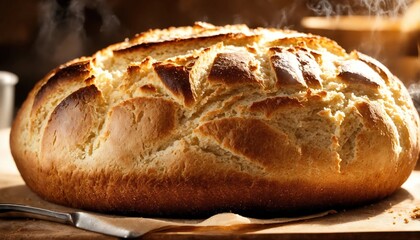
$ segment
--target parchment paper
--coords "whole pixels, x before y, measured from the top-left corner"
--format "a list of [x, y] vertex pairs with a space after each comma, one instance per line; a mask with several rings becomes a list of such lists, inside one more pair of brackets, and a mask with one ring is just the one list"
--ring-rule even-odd
[[[248, 227], [245, 225], [266, 225], [281, 224], [305, 220], [322, 217], [336, 212], [334, 211], [329, 211], [308, 215], [295, 217], [264, 219], [249, 218], [233, 213], [222, 213], [214, 215], [206, 219], [160, 219], [154, 218], [132, 217], [109, 215], [90, 212], [58, 205], [43, 200], [33, 193], [26, 185], [22, 184], [5, 188], [0, 188], [0, 203], [8, 203], [23, 204], [47, 209], [51, 210], [71, 213], [74, 212], [83, 212], [84, 216], [88, 216], [98, 223], [120, 228], [127, 231], [127, 237], [138, 237], [152, 231], [165, 230], [181, 227], [197, 228], [210, 227], [220, 227], [222, 228], [232, 226], [241, 227]], [[7, 217], [4, 213], [1, 217]], [[8, 215], [15, 217], [15, 215]]]

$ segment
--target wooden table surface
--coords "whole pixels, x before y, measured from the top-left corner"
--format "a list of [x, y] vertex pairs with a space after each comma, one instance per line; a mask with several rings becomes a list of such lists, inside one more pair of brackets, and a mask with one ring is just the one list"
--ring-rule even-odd
[[[393, 195], [379, 202], [353, 209], [341, 210], [337, 213], [321, 218], [284, 224], [264, 225], [250, 225], [238, 227], [218, 228], [214, 227], [190, 229], [181, 229], [157, 232], [145, 235], [143, 239], [270, 239], [420, 239], [420, 219], [411, 217], [414, 210], [420, 206], [420, 163], [405, 184]], [[0, 218], [0, 239], [116, 239], [112, 237], [90, 232], [65, 225], [39, 220], [11, 218]], [[41, 205], [46, 201], [40, 199], [26, 187], [15, 166], [10, 152], [8, 143], [9, 129], [0, 129], [0, 202], [6, 202], [13, 198], [17, 202], [31, 202]]]

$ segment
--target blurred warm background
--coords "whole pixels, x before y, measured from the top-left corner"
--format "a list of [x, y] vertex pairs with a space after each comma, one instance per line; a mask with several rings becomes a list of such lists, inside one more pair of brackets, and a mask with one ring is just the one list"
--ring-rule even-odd
[[381, 60], [396, 74], [408, 84], [419, 80], [419, 57], [420, 1], [412, 0], [383, 0], [379, 1], [357, 0], [330, 1], [324, 0], [291, 1], [285, 0], [258, 0], [253, 1], [233, 0], [163, 0], [159, 1], [129, 0], [0, 0], [0, 70], [10, 71], [18, 75], [20, 81], [16, 87], [15, 109], [19, 107], [34, 84], [50, 70], [62, 63], [77, 57], [90, 54], [112, 43], [118, 42], [139, 32], [152, 28], [164, 28], [170, 26], [190, 25], [196, 21], [205, 21], [217, 25], [244, 23], [252, 27], [274, 27], [285, 28], [325, 35], [337, 41], [348, 50], [356, 48]]

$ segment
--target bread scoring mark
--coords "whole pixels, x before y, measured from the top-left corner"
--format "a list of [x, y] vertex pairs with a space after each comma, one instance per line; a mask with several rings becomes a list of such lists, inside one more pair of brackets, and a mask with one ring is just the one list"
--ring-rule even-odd
[[233, 153], [245, 157], [250, 161], [258, 163], [265, 167], [280, 168], [283, 166], [282, 162], [287, 162], [290, 160], [296, 161], [300, 159], [300, 149], [296, 146], [291, 144], [287, 135], [280, 131], [269, 126], [262, 121], [257, 119], [246, 119], [239, 117], [234, 117], [230, 118], [225, 118], [204, 123], [196, 130], [201, 134], [211, 138], [219, 144], [220, 144], [222, 148], [227, 149]]
[[93, 99], [94, 99], [99, 96], [101, 96], [101, 93], [95, 85], [92, 85], [85, 87], [78, 90], [73, 93], [67, 97], [59, 104], [57, 106], [52, 114], [52, 118], [55, 115], [59, 114], [63, 111], [68, 110], [69, 107], [74, 106], [76, 107], [80, 105], [84, 106]]
[[296, 55], [284, 49], [275, 48], [271, 48], [270, 51], [274, 51], [274, 54], [270, 58], [272, 68], [274, 71], [277, 79], [276, 86], [279, 88], [307, 88], [307, 86], [300, 68], [300, 63], [297, 58]]
[[157, 48], [162, 48], [168, 46], [175, 48], [179, 45], [194, 45], [192, 44], [206, 45], [206, 46], [214, 44], [221, 41], [224, 42], [229, 42], [233, 44], [241, 44], [241, 41], [237, 40], [245, 40], [245, 42], [251, 42], [259, 36], [254, 35], [248, 36], [242, 33], [225, 33], [221, 34], [206, 36], [199, 36], [187, 38], [177, 38], [169, 40], [163, 41], [149, 42], [145, 42], [124, 48], [120, 49], [113, 50], [114, 54], [119, 54], [130, 53], [138, 51], [144, 51], [151, 50]]
[[296, 98], [283, 96], [285, 97], [278, 97], [268, 98], [264, 100], [257, 102], [252, 103], [252, 105], [248, 108], [252, 112], [260, 112], [264, 113], [267, 118], [271, 118], [273, 114], [280, 110], [285, 109], [303, 107], [303, 101]]
[[162, 81], [164, 85], [168, 88], [170, 92], [179, 98], [182, 98], [184, 102], [187, 106], [191, 106], [193, 104], [194, 100], [191, 89], [189, 78], [189, 72], [185, 66], [181, 66], [172, 64], [158, 62], [153, 64], [154, 69], [157, 74]]
[[242, 84], [252, 84], [257, 83], [257, 79], [253, 72], [252, 72], [250, 68], [250, 64], [253, 59], [251, 55], [245, 52], [237, 52], [233, 53], [218, 53], [214, 61], [209, 73], [208, 80], [209, 82], [219, 84], [223, 84], [228, 86]]
[[384, 114], [382, 110], [378, 108], [378, 106], [372, 104], [367, 102], [359, 102], [355, 104], [355, 108], [356, 107], [358, 112], [363, 119], [364, 120], [363, 122], [366, 127], [371, 128], [379, 128], [384, 127]]
[[[71, 82], [82, 82], [88, 78], [92, 77], [90, 72], [91, 70], [91, 59], [87, 60], [73, 63], [69, 65], [56, 69], [54, 73], [40, 89], [35, 96], [33, 106], [33, 113], [39, 108], [43, 101], [43, 99], [48, 98], [49, 94], [54, 91], [60, 92], [68, 88], [68, 84]], [[87, 83], [91, 83], [88, 80]]]
[[357, 51], [352, 51], [354, 52], [350, 53], [356, 55], [357, 58], [367, 64], [380, 75], [383, 80], [387, 83], [389, 83], [390, 79], [394, 78], [393, 77], [392, 73], [390, 73], [390, 72], [383, 64], [376, 60], [371, 57]]
[[[173, 102], [157, 98], [152, 98], [138, 97], [126, 101], [118, 105], [112, 109], [111, 116], [110, 118], [114, 120], [112, 125], [119, 125], [119, 121], [126, 121], [127, 124], [131, 122], [136, 129], [144, 131], [144, 136], [140, 137], [146, 140], [157, 140], [166, 135], [175, 127], [176, 123], [175, 116], [176, 118], [176, 107]], [[127, 125], [124, 124], [120, 126], [126, 127]]]
[[[357, 102], [355, 106], [360, 117], [363, 127], [356, 137], [356, 149], [354, 160], [360, 161], [366, 163], [374, 161], [385, 156], [387, 157], [387, 164], [393, 164], [392, 169], [397, 170], [398, 164], [401, 145], [400, 144], [398, 130], [392, 121], [392, 120], [381, 106], [376, 103], [368, 101], [361, 102]], [[378, 168], [384, 167], [379, 165]], [[380, 162], [383, 164], [386, 162]]]
[[[342, 160], [341, 165], [342, 169], [345, 169], [347, 165], [360, 158], [360, 156], [357, 156], [357, 151], [361, 151], [360, 148], [374, 148], [379, 145], [389, 146], [389, 151], [394, 147], [392, 141], [389, 139], [395, 139], [395, 136], [390, 137], [395, 134], [397, 130], [393, 130], [391, 125], [388, 124], [385, 117], [386, 113], [378, 106], [370, 102], [356, 102], [353, 108], [352, 106], [346, 115], [340, 127], [339, 147], [338, 152]], [[378, 151], [379, 147], [371, 150]], [[392, 153], [388, 153], [387, 156], [391, 157]], [[372, 140], [376, 142], [371, 143]]]
[[70, 156], [63, 156], [63, 154], [72, 154], [73, 158], [81, 159], [85, 157], [86, 149], [93, 138], [101, 122], [98, 118], [101, 119], [100, 112], [97, 108], [100, 108], [102, 99], [101, 93], [95, 85], [91, 85], [80, 89], [71, 94], [62, 101], [53, 111], [46, 126], [42, 142], [42, 157], [46, 162], [53, 161], [59, 161], [62, 159], [69, 159]]
[[[207, 23], [197, 22], [196, 21], [192, 27], [182, 27], [182, 34], [184, 37], [184, 34], [188, 34], [189, 37], [194, 36], [191, 34], [197, 35], [205, 31], [214, 30], [219, 30], [220, 28]], [[126, 42], [132, 43], [141, 42], [142, 40], [146, 40], [150, 38], [154, 38], [157, 32], [158, 34], [162, 34], [167, 33], [165, 30], [155, 29], [154, 30], [150, 29], [150, 30], [141, 33], [137, 33], [134, 37], [130, 39], [126, 39]], [[174, 31], [180, 30], [180, 28], [170, 27], [166, 30], [176, 30]]]
[[377, 72], [376, 72], [365, 63], [359, 60], [350, 59], [345, 61], [342, 63], [340, 72], [337, 76], [344, 82], [350, 84], [361, 84], [372, 87], [378, 88], [383, 85], [383, 81]]
[[305, 35], [307, 36], [289, 37], [281, 38], [267, 43], [267, 46], [272, 47], [277, 47], [281, 46], [285, 47], [289, 46], [298, 47], [302, 47], [317, 50], [321, 48], [324, 48], [335, 54], [339, 56], [345, 56], [346, 54], [345, 50], [334, 41], [328, 38], [314, 35]]
[[[363, 123], [364, 127], [372, 133], [370, 135], [374, 134], [377, 135], [378, 142], [382, 139], [383, 143], [381, 144], [384, 146], [389, 146], [385, 149], [390, 152], [387, 154], [392, 160], [396, 160], [396, 156], [400, 153], [400, 143], [398, 130], [394, 123], [385, 110], [379, 105], [375, 103], [367, 102], [360, 102], [354, 105], [363, 119]], [[370, 137], [374, 140], [375, 138]]]
[[136, 164], [145, 164], [143, 163], [134, 161], [142, 161], [144, 157], [156, 151], [161, 147], [171, 141], [176, 135], [174, 131], [178, 126], [178, 109], [174, 102], [159, 98], [137, 97], [125, 101], [117, 105], [111, 109], [105, 129], [105, 136], [107, 136], [101, 144], [101, 150], [95, 154], [107, 156], [111, 162], [132, 166]]
[[308, 52], [301, 50], [296, 51], [296, 56], [300, 64], [302, 73], [305, 80], [308, 86], [313, 87], [318, 87], [318, 88], [322, 86], [322, 80], [320, 76], [322, 72], [319, 65], [318, 64], [314, 58], [313, 55]]
[[277, 87], [307, 88], [307, 87], [318, 88], [322, 87], [321, 70], [311, 51], [306, 48], [298, 47], [283, 48], [277, 47], [273, 47], [269, 49], [271, 56], [271, 65], [276, 75], [277, 81]]

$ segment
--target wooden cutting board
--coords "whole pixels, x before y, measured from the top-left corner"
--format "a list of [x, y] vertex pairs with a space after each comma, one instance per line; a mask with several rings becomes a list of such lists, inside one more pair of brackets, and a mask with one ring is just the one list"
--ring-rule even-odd
[[[186, 228], [157, 232], [146, 235], [144, 239], [209, 239], [253, 239], [257, 238], [270, 239], [374, 239], [420, 239], [420, 217], [415, 219], [411, 216], [416, 208], [420, 208], [420, 164], [416, 169], [404, 185], [393, 195], [379, 202], [353, 209], [340, 210], [335, 214], [320, 218], [292, 223], [267, 225], [250, 225], [227, 227]], [[73, 227], [40, 220], [22, 219], [0, 219], [0, 239], [116, 239], [111, 237], [78, 229]], [[8, 145], [8, 138], [9, 130], [0, 130], [0, 202], [28, 203], [32, 205], [51, 208], [52, 205], [39, 198], [26, 187], [15, 166]]]

